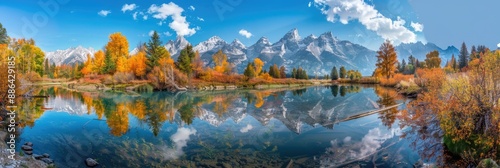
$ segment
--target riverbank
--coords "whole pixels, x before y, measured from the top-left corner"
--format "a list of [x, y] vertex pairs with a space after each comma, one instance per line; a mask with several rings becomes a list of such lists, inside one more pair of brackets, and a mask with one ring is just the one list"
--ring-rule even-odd
[[[45, 168], [50, 167], [52, 166], [48, 164], [43, 161], [35, 159], [32, 155], [25, 155], [24, 152], [16, 152], [14, 158], [14, 159], [8, 157], [11, 155], [5, 140], [9, 135], [7, 131], [6, 130], [6, 122], [4, 117], [0, 117], [1, 121], [0, 122], [0, 167], [5, 168], [30, 167], [28, 168]], [[0, 116], [5, 116], [6, 111], [1, 110], [3, 111], [0, 111]]]

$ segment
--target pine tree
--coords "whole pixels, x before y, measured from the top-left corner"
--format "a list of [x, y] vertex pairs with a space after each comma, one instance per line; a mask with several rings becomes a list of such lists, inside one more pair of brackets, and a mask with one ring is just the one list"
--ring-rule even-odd
[[476, 50], [476, 47], [473, 45], [471, 49], [471, 52], [469, 57], [469, 61], [471, 61], [479, 57], [477, 57], [478, 54]]
[[332, 68], [331, 75], [330, 75], [332, 79], [333, 80], [337, 80], [339, 77], [338, 72], [335, 66]]
[[162, 45], [159, 34], [155, 31], [154, 31], [152, 36], [148, 43], [146, 45], [147, 68], [147, 72], [150, 72], [155, 66], [159, 66], [159, 60], [162, 58], [166, 58], [166, 57], [170, 58], [170, 54]]
[[0, 44], [8, 44], [9, 42], [9, 38], [6, 30], [0, 22]]
[[293, 68], [292, 73], [292, 78], [297, 79], [297, 69], [295, 68]]
[[246, 68], [244, 72], [244, 75], [250, 79], [255, 77], [256, 75], [255, 69], [253, 64], [252, 66], [252, 63], [248, 63]]
[[380, 46], [379, 51], [377, 51], [377, 62], [376, 67], [377, 65], [378, 72], [380, 72], [380, 75], [384, 76], [388, 79], [393, 76], [396, 70], [397, 56], [396, 52], [394, 47], [389, 40], [385, 40], [387, 41], [385, 42]]
[[342, 78], [346, 78], [347, 76], [347, 72], [344, 66], [341, 66], [340, 71], [340, 76], [338, 77]]
[[452, 54], [451, 67], [454, 68], [452, 69], [456, 71], [457, 69], [457, 68], [458, 64], [457, 66], [457, 61], [454, 55], [455, 54]]
[[186, 73], [184, 74], [188, 74], [190, 73], [192, 68], [191, 65], [191, 61], [188, 54], [186, 50], [183, 50], [181, 51], [176, 63], [177, 68], [182, 72]]
[[468, 61], [467, 58], [469, 55], [465, 42], [463, 42], [461, 46], [459, 58], [459, 68], [458, 66], [459, 70], [460, 70], [468, 65]]
[[116, 64], [112, 59], [110, 54], [108, 54], [108, 51], [106, 51], [104, 63], [103, 72], [109, 74], [114, 74], [114, 73], [116, 69]]
[[49, 77], [50, 75], [50, 71], [49, 60], [47, 59], [45, 59], [44, 66], [44, 71], [46, 75], [46, 77]]
[[401, 64], [401, 68], [399, 70], [400, 73], [404, 73], [404, 72], [406, 65], [405, 59], [403, 59]]

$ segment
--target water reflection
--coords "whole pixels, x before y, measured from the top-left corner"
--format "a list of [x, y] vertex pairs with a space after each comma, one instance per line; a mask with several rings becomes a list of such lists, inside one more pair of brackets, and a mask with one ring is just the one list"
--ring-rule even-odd
[[[370, 160], [380, 165], [396, 165], [391, 163], [404, 162], [411, 166], [419, 157], [413, 155], [411, 150], [407, 150], [406, 143], [398, 138], [402, 129], [396, 128], [398, 110], [394, 108], [382, 113], [357, 119], [351, 117], [405, 101], [393, 96], [393, 91], [387, 89], [368, 86], [348, 85], [325, 87], [315, 87], [292, 89], [215, 91], [172, 93], [163, 92], [143, 93], [83, 93], [57, 88], [45, 88], [41, 90], [51, 98], [43, 100], [43, 106], [53, 108], [45, 112], [43, 119], [38, 120], [33, 128], [24, 130], [23, 138], [40, 144], [40, 148], [50, 151], [77, 151], [86, 148], [89, 152], [71, 154], [74, 162], [66, 161], [67, 154], [52, 154], [61, 160], [60, 167], [74, 167], [80, 158], [92, 157], [107, 161], [104, 165], [111, 167], [160, 167], [166, 164], [184, 167], [221, 167], [223, 162], [238, 167], [245, 165], [256, 167], [264, 165], [275, 167], [280, 167], [287, 164], [293, 159], [293, 164], [300, 167], [324, 167], [355, 164], [368, 164]], [[52, 129], [52, 133], [40, 134], [46, 129]], [[83, 147], [79, 144], [90, 145]], [[68, 137], [73, 137], [69, 142]]]

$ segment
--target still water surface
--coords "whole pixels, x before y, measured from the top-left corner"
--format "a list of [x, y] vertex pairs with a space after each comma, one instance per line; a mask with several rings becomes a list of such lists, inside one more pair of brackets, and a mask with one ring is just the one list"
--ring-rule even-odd
[[[412, 138], [401, 138], [402, 132], [408, 129], [402, 125], [398, 119], [399, 110], [404, 109], [409, 100], [399, 97], [394, 90], [371, 86], [318, 86], [298, 89], [213, 91], [173, 93], [164, 92], [142, 93], [83, 93], [57, 88], [43, 88], [39, 93], [51, 96], [47, 99], [34, 99], [24, 105], [35, 110], [23, 120], [26, 124], [22, 132], [20, 144], [29, 141], [34, 143], [34, 153], [49, 153], [56, 163], [57, 167], [85, 167], [84, 160], [89, 157], [94, 158], [104, 167], [229, 167], [282, 167], [291, 163], [295, 167], [331, 167], [360, 165], [362, 167], [412, 167], [423, 162], [418, 153], [412, 145]], [[366, 112], [401, 103], [399, 107], [365, 116], [358, 117]]]

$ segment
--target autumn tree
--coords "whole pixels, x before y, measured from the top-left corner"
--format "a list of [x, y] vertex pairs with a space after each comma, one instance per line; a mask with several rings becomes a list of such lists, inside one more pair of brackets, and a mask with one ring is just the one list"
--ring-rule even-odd
[[264, 62], [260, 59], [259, 58], [255, 58], [253, 62], [255, 67], [255, 71], [256, 75], [259, 75], [262, 71], [263, 65], [264, 67]]
[[[124, 72], [128, 66], [127, 60], [129, 55], [129, 45], [126, 37], [124, 36], [120, 33], [114, 33], [109, 36], [109, 41], [105, 47], [106, 53], [106, 57], [105, 62], [107, 67], [106, 68], [107, 73], [113, 73], [117, 71], [117, 69], [121, 71], [119, 72]], [[115, 64], [116, 62], [116, 66], [112, 66]]]
[[94, 59], [93, 64], [94, 62], [93, 69], [94, 67], [93, 72], [100, 74], [104, 74], [105, 72], [104, 68], [105, 66], [105, 55], [103, 51], [101, 50], [100, 50], [95, 53], [94, 54]]
[[222, 52], [222, 50], [217, 51], [212, 57], [213, 60], [215, 64], [214, 70], [220, 73], [224, 73], [227, 74], [231, 73], [232, 69], [230, 64], [227, 61], [227, 55]]
[[380, 75], [384, 76], [388, 79], [393, 76], [396, 70], [397, 56], [396, 52], [394, 47], [389, 40], [386, 40], [380, 47], [378, 52], [377, 50], [377, 62], [376, 66], [379, 71]]
[[337, 80], [339, 77], [338, 72], [336, 67], [334, 66], [331, 71], [330, 77], [331, 75], [332, 80]]
[[279, 69], [280, 78], [286, 78], [286, 68], [283, 66], [282, 65]]
[[464, 41], [461, 46], [461, 48], [459, 54], [459, 67], [458, 67], [460, 70], [468, 65], [468, 60], [467, 58], [469, 55], [466, 44], [465, 43]]
[[88, 75], [93, 73], [94, 71], [94, 67], [93, 67], [94, 65], [93, 60], [90, 55], [89, 53], [87, 56], [87, 59], [84, 64], [84, 68], [81, 71], [82, 74], [84, 75]]
[[200, 74], [201, 74], [204, 69], [204, 63], [200, 56], [199, 52], [197, 51], [196, 51], [193, 58], [191, 62], [191, 66], [194, 74], [194, 76], [198, 78]]
[[274, 78], [280, 78], [280, 71], [277, 65], [275, 63], [274, 65], [269, 67], [269, 75]]
[[437, 50], [433, 50], [435, 51], [432, 51], [427, 54], [426, 53], [426, 58], [425, 60], [427, 68], [439, 68], [441, 63], [441, 58], [439, 56], [439, 52]]
[[130, 69], [134, 74], [134, 75], [138, 77], [142, 77], [146, 74], [147, 66], [146, 61], [147, 63], [146, 52], [143, 50], [141, 50], [135, 54], [130, 58], [129, 65]]

